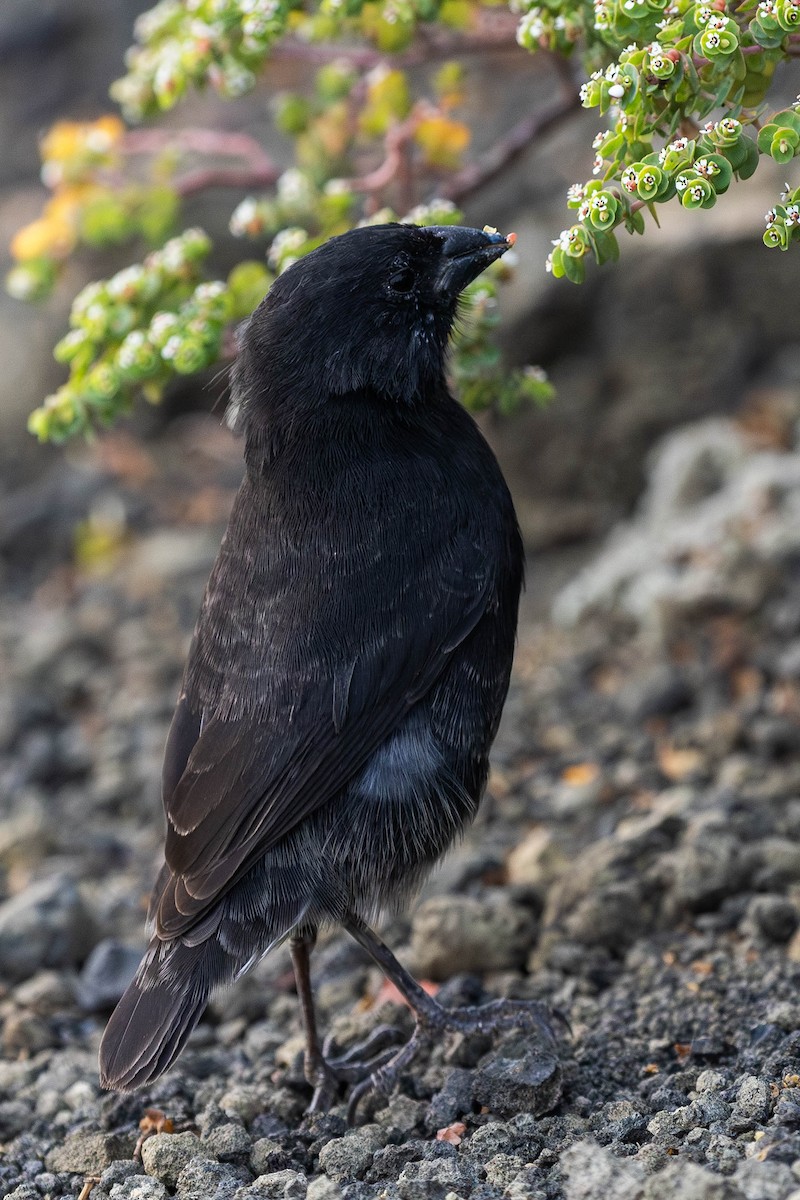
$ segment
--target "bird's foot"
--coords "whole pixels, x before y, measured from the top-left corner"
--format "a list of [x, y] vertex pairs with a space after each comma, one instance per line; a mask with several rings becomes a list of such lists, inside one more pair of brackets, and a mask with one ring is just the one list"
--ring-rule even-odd
[[351, 1092], [348, 1107], [348, 1124], [355, 1124], [359, 1104], [363, 1098], [372, 1093], [387, 1095], [392, 1091], [402, 1071], [413, 1059], [423, 1046], [447, 1033], [492, 1035], [505, 1030], [516, 1029], [528, 1031], [537, 1035], [545, 1051], [555, 1055], [557, 1044], [556, 1023], [561, 1025], [569, 1033], [569, 1026], [562, 1014], [548, 1009], [542, 1002], [505, 999], [498, 999], [482, 1005], [455, 1009], [445, 1008], [434, 1001], [426, 1005], [425, 1012], [417, 1014], [417, 1022], [411, 1039], [356, 1085]]
[[326, 1112], [337, 1099], [343, 1085], [357, 1083], [372, 1076], [395, 1055], [397, 1043], [405, 1036], [399, 1028], [382, 1024], [374, 1030], [367, 1039], [357, 1044], [341, 1055], [335, 1056], [331, 1054], [333, 1038], [329, 1036], [325, 1041], [321, 1053], [312, 1056], [306, 1055], [305, 1076], [315, 1091], [307, 1113]]

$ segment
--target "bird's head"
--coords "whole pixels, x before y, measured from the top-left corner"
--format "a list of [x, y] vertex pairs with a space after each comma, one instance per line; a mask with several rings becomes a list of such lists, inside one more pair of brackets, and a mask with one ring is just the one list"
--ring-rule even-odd
[[330, 240], [291, 266], [276, 280], [244, 330], [233, 375], [232, 412], [234, 426], [243, 429], [258, 412], [274, 417], [284, 406], [315, 405], [348, 393], [367, 391], [398, 404], [413, 404], [442, 386], [446, 348], [461, 291], [513, 243], [495, 232], [452, 226], [424, 227], [402, 224], [384, 224], [355, 229]]

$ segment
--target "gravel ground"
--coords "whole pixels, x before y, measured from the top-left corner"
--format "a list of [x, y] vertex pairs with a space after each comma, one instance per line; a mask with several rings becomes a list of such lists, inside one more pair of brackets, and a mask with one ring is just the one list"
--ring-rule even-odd
[[[301, 1039], [288, 955], [279, 950], [213, 1003], [176, 1068], [146, 1094], [124, 1098], [99, 1091], [95, 1058], [104, 1020], [144, 945], [143, 909], [161, 852], [160, 757], [195, 613], [239, 471], [239, 451], [211, 422], [190, 420], [147, 450], [119, 436], [2, 510], [0, 532], [7, 597], [0, 624], [0, 1194], [19, 1200], [65, 1197], [99, 1200], [396, 1200], [800, 1200], [800, 558], [787, 549], [779, 570], [771, 560], [756, 605], [720, 593], [651, 636], [605, 608], [573, 629], [542, 622], [525, 626], [487, 798], [474, 828], [443, 864], [408, 917], [388, 920], [383, 933], [402, 958], [449, 1004], [473, 1003], [492, 996], [543, 999], [569, 1018], [558, 1064], [514, 1031], [495, 1041], [448, 1038], [418, 1058], [391, 1097], [365, 1101], [359, 1128], [347, 1129], [343, 1104], [324, 1117], [306, 1118]], [[385, 1020], [409, 1029], [409, 1016], [353, 942], [332, 934], [318, 947], [314, 969], [321, 1021], [344, 1050]]]

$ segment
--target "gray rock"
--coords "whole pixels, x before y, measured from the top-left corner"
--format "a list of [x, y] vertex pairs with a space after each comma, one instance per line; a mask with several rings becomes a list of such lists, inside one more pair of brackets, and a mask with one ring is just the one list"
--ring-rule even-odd
[[0, 1136], [5, 1140], [10, 1140], [27, 1128], [30, 1122], [30, 1108], [28, 1104], [14, 1100], [0, 1101]]
[[700, 1094], [719, 1091], [727, 1086], [729, 1081], [728, 1076], [722, 1072], [712, 1069], [708, 1069], [701, 1072], [697, 1077], [695, 1084], [695, 1091]]
[[308, 1182], [308, 1188], [306, 1196], [306, 1200], [342, 1200], [343, 1193], [337, 1183], [330, 1179], [324, 1176], [320, 1176]]
[[519, 1173], [513, 1181], [508, 1185], [503, 1194], [505, 1200], [547, 1200], [545, 1192], [535, 1186], [538, 1180], [538, 1174], [535, 1169], [527, 1168]]
[[53, 1015], [71, 1007], [74, 997], [74, 978], [70, 972], [65, 971], [43, 970], [14, 987], [13, 996], [15, 1001], [20, 1007], [32, 1010], [40, 1015]]
[[486, 1065], [476, 1070], [473, 1085], [473, 1098], [478, 1104], [486, 1106], [491, 1112], [501, 1116], [511, 1116], [522, 1111], [540, 1115], [552, 1109], [560, 1096], [562, 1077], [560, 1065], [555, 1055], [533, 1052], [519, 1059], [494, 1058]]
[[784, 837], [771, 837], [760, 839], [754, 847], [762, 864], [755, 878], [756, 885], [777, 889], [788, 884], [800, 881], [800, 844], [787, 841]]
[[58, 1044], [58, 1037], [48, 1021], [32, 1013], [11, 1011], [3, 1022], [0, 1038], [3, 1050], [10, 1058], [20, 1055], [32, 1055]]
[[638, 1164], [618, 1158], [595, 1142], [588, 1139], [576, 1142], [565, 1151], [559, 1164], [564, 1174], [564, 1200], [641, 1200], [644, 1186], [644, 1172]]
[[617, 701], [620, 707], [631, 720], [639, 722], [658, 717], [671, 715], [689, 703], [692, 696], [691, 688], [685, 674], [670, 664], [659, 664], [643, 678], [633, 680], [622, 689]]
[[241, 1085], [229, 1088], [219, 1099], [219, 1106], [222, 1112], [231, 1117], [237, 1117], [243, 1121], [248, 1123], [266, 1108], [264, 1091], [257, 1087]]
[[20, 809], [15, 816], [0, 821], [0, 867], [6, 870], [22, 867], [26, 868], [39, 863], [49, 851], [52, 843], [52, 833], [49, 829], [44, 812], [37, 798], [23, 796], [16, 798]]
[[767, 1160], [762, 1162], [755, 1159], [749, 1159], [738, 1164], [733, 1176], [733, 1181], [746, 1200], [785, 1200], [797, 1187], [797, 1180], [789, 1166], [784, 1163]]
[[699, 1124], [707, 1126], [717, 1123], [727, 1121], [730, 1117], [733, 1108], [719, 1096], [712, 1094], [708, 1094], [699, 1098], [692, 1106]]
[[505, 889], [495, 888], [480, 899], [465, 896], [445, 895], [433, 897], [421, 904], [414, 914], [412, 922], [411, 951], [412, 968], [419, 976], [443, 981], [458, 973], [500, 970], [523, 965], [535, 940], [536, 923], [531, 911], [513, 902]]
[[743, 1200], [742, 1192], [731, 1180], [720, 1176], [696, 1164], [683, 1161], [671, 1163], [647, 1180], [643, 1194], [643, 1200]]
[[5, 978], [14, 981], [26, 979], [42, 967], [70, 966], [79, 962], [88, 951], [93, 941], [92, 921], [73, 880], [64, 874], [34, 884], [0, 905], [0, 960]]
[[777, 662], [777, 669], [779, 674], [784, 677], [790, 679], [800, 679], [800, 639], [795, 639], [787, 646], [780, 655]]
[[147, 1174], [154, 1176], [170, 1187], [174, 1187], [185, 1166], [195, 1157], [211, 1157], [205, 1154], [204, 1147], [197, 1135], [189, 1132], [179, 1133], [156, 1133], [143, 1142], [141, 1154], [143, 1166]]
[[747, 877], [748, 863], [737, 838], [716, 826], [694, 829], [692, 839], [680, 847], [675, 856], [675, 871], [671, 898], [675, 905], [688, 907], [692, 911], [702, 911], [716, 906], [720, 901], [740, 888]]
[[99, 1187], [108, 1192], [117, 1184], [121, 1183], [133, 1176], [143, 1177], [144, 1169], [140, 1161], [128, 1158], [114, 1161], [104, 1170], [100, 1178]]
[[502, 1153], [494, 1156], [484, 1164], [487, 1182], [497, 1188], [504, 1189], [514, 1181], [525, 1166], [525, 1160], [518, 1155]]
[[543, 888], [547, 886], [560, 876], [568, 865], [568, 859], [562, 848], [556, 843], [550, 830], [542, 826], [537, 826], [510, 852], [506, 865], [507, 877], [510, 884], [520, 884]]
[[475, 1130], [464, 1145], [464, 1149], [470, 1156], [483, 1163], [497, 1155], [506, 1153], [510, 1150], [514, 1142], [514, 1138], [511, 1128], [505, 1123], [491, 1121]]
[[[556, 619], [570, 625], [595, 612], [613, 613], [632, 620], [656, 637], [662, 637], [675, 622], [712, 603], [748, 612], [763, 599], [770, 584], [773, 566], [796, 549], [798, 533], [796, 511], [800, 502], [800, 455], [753, 450], [732, 422], [719, 420], [696, 423], [665, 437], [654, 456], [647, 490], [634, 520], [617, 527], [596, 559], [581, 571], [559, 595], [553, 608]], [[763, 524], [748, 526], [747, 514], [759, 510], [759, 497], [775, 496]]]
[[424, 1125], [429, 1106], [423, 1101], [416, 1101], [409, 1097], [402, 1094], [393, 1097], [387, 1107], [375, 1114], [376, 1137], [378, 1128], [383, 1142], [406, 1140], [416, 1130]]
[[771, 1109], [771, 1094], [767, 1081], [754, 1075], [747, 1075], [739, 1079], [731, 1121], [736, 1125], [736, 1133], [768, 1119]]
[[798, 926], [798, 911], [794, 904], [782, 895], [762, 895], [754, 898], [748, 906], [747, 918], [760, 933], [770, 941], [780, 944], [788, 941]]
[[216, 1125], [202, 1137], [203, 1152], [221, 1161], [232, 1161], [245, 1158], [250, 1154], [252, 1140], [246, 1129], [240, 1124], [233, 1122]]
[[136, 972], [142, 955], [142, 949], [130, 946], [110, 937], [98, 943], [92, 950], [83, 967], [76, 984], [76, 999], [81, 1008], [89, 1013], [111, 1008], [117, 1003]]
[[164, 1184], [151, 1176], [131, 1175], [126, 1179], [113, 1185], [109, 1193], [109, 1200], [167, 1200], [169, 1194]]
[[362, 1130], [356, 1130], [343, 1137], [330, 1139], [322, 1148], [319, 1154], [319, 1170], [336, 1182], [358, 1179], [362, 1179], [371, 1165], [374, 1152], [378, 1147], [372, 1137], [362, 1135]]
[[472, 1189], [482, 1176], [482, 1171], [454, 1157], [432, 1159], [406, 1164], [397, 1181], [397, 1189], [402, 1200], [444, 1200], [450, 1192], [460, 1197], [468, 1197]]
[[474, 1072], [461, 1068], [455, 1068], [450, 1071], [442, 1088], [432, 1097], [425, 1120], [426, 1129], [430, 1132], [435, 1132], [472, 1111], [473, 1105], [472, 1092]]
[[258, 1176], [251, 1184], [241, 1188], [235, 1193], [234, 1200], [305, 1200], [307, 1193], [307, 1180], [305, 1175], [294, 1170], [287, 1169]]
[[647, 1129], [656, 1139], [673, 1138], [691, 1129], [697, 1122], [697, 1114], [693, 1105], [688, 1105], [670, 1109], [665, 1109], [655, 1114], [647, 1124]]
[[194, 1157], [184, 1166], [177, 1179], [176, 1194], [181, 1200], [232, 1200], [237, 1190], [251, 1182], [249, 1173], [241, 1168], [228, 1164], [218, 1163], [207, 1158]]
[[56, 1147], [47, 1154], [45, 1161], [48, 1169], [57, 1173], [81, 1173], [99, 1175], [115, 1161], [132, 1155], [136, 1140], [133, 1134], [114, 1133], [108, 1134], [85, 1132], [77, 1132], [68, 1136], [62, 1144]]
[[289, 1164], [290, 1158], [279, 1142], [269, 1138], [260, 1138], [251, 1146], [249, 1161], [251, 1169], [256, 1176], [266, 1175], [286, 1169]]

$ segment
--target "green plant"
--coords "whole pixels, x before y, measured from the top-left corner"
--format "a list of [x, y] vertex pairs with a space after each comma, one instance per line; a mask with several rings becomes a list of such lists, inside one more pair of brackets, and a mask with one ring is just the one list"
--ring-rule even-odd
[[[273, 96], [273, 120], [294, 145], [295, 166], [281, 172], [253, 137], [214, 130], [130, 128], [113, 115], [88, 123], [58, 122], [42, 141], [43, 181], [52, 193], [41, 215], [13, 238], [8, 290], [22, 299], [41, 300], [50, 293], [67, 258], [80, 248], [139, 242], [152, 247], [139, 263], [81, 291], [55, 356], [69, 365], [69, 381], [31, 416], [30, 428], [40, 439], [59, 440], [109, 424], [140, 395], [157, 402], [170, 378], [206, 367], [233, 352], [232, 328], [263, 297], [274, 275], [326, 238], [362, 221], [401, 219], [438, 224], [462, 220], [458, 205], [582, 105], [606, 113], [609, 127], [595, 138], [594, 179], [570, 188], [567, 202], [575, 222], [557, 238], [546, 266], [555, 276], [581, 282], [590, 257], [601, 263], [618, 257], [617, 231], [641, 233], [661, 203], [706, 209], [735, 181], [749, 178], [764, 155], [787, 167], [800, 152], [800, 104], [765, 115], [767, 96], [777, 64], [800, 57], [800, 0], [710, 0], [512, 0], [511, 10], [486, 0], [163, 0], [138, 20], [127, 73], [111, 90], [129, 123], [156, 116], [194, 88], [210, 87], [232, 100], [252, 89], [280, 57], [301, 57], [318, 65], [312, 91]], [[484, 158], [468, 159], [471, 129], [459, 115], [469, 84], [465, 55], [501, 45], [536, 52], [554, 73], [556, 100], [544, 111], [524, 115]], [[509, 270], [506, 258], [469, 290], [452, 367], [467, 405], [511, 409], [525, 401], [549, 398], [550, 386], [537, 370], [505, 373], [492, 339], [496, 289]], [[253, 246], [225, 280], [208, 280], [205, 267], [211, 244], [199, 229], [178, 233], [182, 201], [205, 187], [237, 187], [244, 196], [232, 212], [230, 230]], [[764, 244], [785, 249], [800, 237], [800, 186], [790, 186], [767, 216]], [[570, 63], [577, 57], [589, 79], [577, 91]]]

